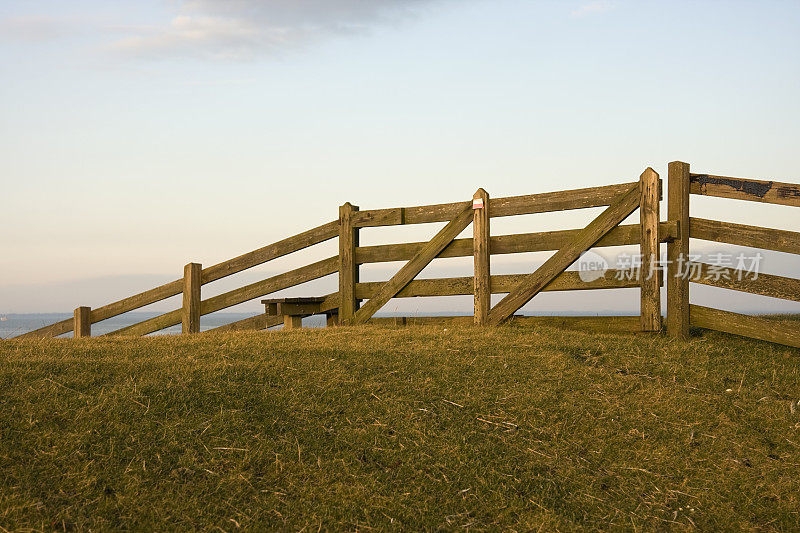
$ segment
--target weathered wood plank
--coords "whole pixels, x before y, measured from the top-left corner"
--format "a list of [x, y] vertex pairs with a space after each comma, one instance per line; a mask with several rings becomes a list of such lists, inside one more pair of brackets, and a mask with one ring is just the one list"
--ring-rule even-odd
[[[338, 235], [338, 221], [333, 221], [251, 252], [206, 268], [202, 273], [201, 279], [203, 284], [211, 282], [285, 255], [328, 240]], [[179, 279], [92, 310], [90, 322], [95, 323], [163, 300], [181, 294], [183, 290], [183, 279]], [[53, 337], [72, 331], [73, 319], [68, 319], [19, 336], [18, 338], [33, 337]]]
[[[640, 318], [636, 316], [525, 316], [515, 315], [510, 317], [507, 323], [512, 325], [526, 327], [547, 327], [615, 334], [632, 334], [640, 332]], [[373, 325], [390, 326], [451, 326], [466, 327], [474, 325], [474, 317], [466, 316], [412, 316], [408, 317], [372, 317], [368, 323]]]
[[457, 203], [437, 204], [424, 206], [410, 207], [403, 208], [403, 224], [415, 224], [437, 222], [448, 222], [458, 215], [471, 204], [468, 202], [455, 202]]
[[667, 248], [668, 269], [667, 274], [667, 333], [674, 338], [689, 339], [689, 281], [681, 273], [681, 268], [685, 266], [689, 258], [689, 241], [690, 231], [689, 202], [690, 193], [689, 188], [690, 167], [687, 163], [677, 161], [669, 163], [668, 169], [668, 219], [678, 225], [679, 237], [668, 243]]
[[353, 225], [355, 228], [388, 226], [405, 224], [405, 208], [395, 208], [377, 209], [365, 211], [360, 211], [353, 214]]
[[622, 334], [633, 334], [641, 332], [641, 321], [639, 316], [514, 316], [509, 319], [510, 324], [524, 326], [542, 326], [573, 330], [579, 330], [599, 333]]
[[[492, 255], [558, 250], [568, 244], [582, 230], [573, 229], [497, 236], [490, 237], [489, 249]], [[410, 260], [427, 243], [421, 242], [365, 246], [356, 249], [356, 262], [362, 264]], [[641, 244], [641, 228], [639, 224], [617, 226], [596, 243], [595, 247], [603, 247]], [[456, 239], [441, 252], [438, 257], [464, 257], [473, 255], [472, 239]], [[661, 242], [668, 242], [678, 236], [677, 224], [673, 222], [660, 222], [659, 227], [659, 238]]]
[[800, 254], [800, 232], [782, 230], [697, 218], [690, 218], [690, 236], [694, 238], [737, 245], [771, 250], [795, 254]]
[[203, 284], [208, 283], [259, 265], [271, 260], [331, 239], [339, 235], [339, 222], [335, 220], [312, 229], [253, 251], [208, 267], [203, 270], [202, 277]]
[[695, 194], [768, 203], [791, 206], [800, 206], [800, 185], [789, 183], [742, 178], [737, 178], [704, 174], [690, 174], [691, 193]]
[[472, 222], [472, 208], [471, 203], [467, 203], [459, 214], [441, 230], [405, 265], [367, 302], [356, 312], [352, 322], [356, 324], [363, 324], [400, 291], [415, 277], [462, 231]]
[[710, 308], [697, 305], [691, 305], [691, 325], [697, 327], [704, 328], [794, 347], [800, 349], [800, 322], [769, 319]]
[[[639, 286], [639, 269], [629, 271], [607, 270], [605, 276], [588, 282], [583, 281], [577, 271], [564, 271], [541, 290], [548, 292], [559, 291], [634, 288]], [[449, 278], [421, 279], [414, 279], [402, 290], [396, 294], [394, 298], [468, 295], [472, 294], [473, 284], [473, 277], [453, 277]], [[508, 293], [530, 274], [491, 275], [491, 289], [494, 294]], [[356, 295], [362, 299], [369, 299], [375, 295], [384, 282], [361, 282], [356, 287]], [[659, 284], [663, 276], [658, 276]]]
[[183, 287], [183, 279], [179, 279], [155, 288], [98, 308], [92, 310], [92, 322], [95, 323], [160, 301], [181, 294]]
[[[489, 206], [492, 217], [509, 216], [608, 206], [616, 198], [631, 188], [635, 183], [624, 183], [605, 186], [490, 199]], [[449, 221], [464, 209], [465, 202], [451, 203], [399, 208], [380, 209], [360, 211], [354, 218], [354, 227], [371, 227], [406, 224], [413, 224]]]
[[[180, 279], [106, 305], [91, 310], [91, 322], [96, 323], [165, 299], [180, 294], [183, 287], [183, 280]], [[54, 337], [69, 332], [73, 330], [73, 319], [67, 319], [21, 335], [17, 338], [36, 337]]]
[[308, 316], [322, 313], [320, 302], [314, 303], [281, 303], [277, 304], [277, 312], [276, 314], [285, 316], [287, 315]]
[[800, 279], [786, 277], [782, 276], [759, 273], [755, 279], [747, 272], [733, 268], [714, 266], [699, 262], [691, 262], [690, 266], [691, 282], [717, 287], [788, 300], [800, 301]]
[[195, 333], [199, 333], [200, 329], [200, 314], [202, 265], [197, 263], [190, 263], [185, 266], [184, 271], [184, 280], [181, 323], [182, 323], [182, 334]]
[[354, 227], [353, 220], [359, 209], [348, 202], [339, 207], [339, 289], [341, 305], [339, 313], [342, 324], [349, 324], [360, 304], [355, 295], [355, 286], [359, 279], [359, 266], [355, 261], [355, 251], [359, 244], [359, 230]]
[[124, 328], [107, 333], [102, 336], [142, 336], [159, 331], [164, 329], [181, 323], [182, 309], [177, 309]]
[[390, 326], [422, 326], [439, 325], [446, 326], [470, 326], [474, 325], [474, 318], [471, 316], [400, 316], [396, 317], [372, 317], [367, 323], [371, 325]]
[[488, 320], [488, 324], [497, 325], [505, 321], [543, 289], [550, 282], [579, 258], [580, 254], [592, 247], [607, 233], [638, 208], [640, 200], [640, 187], [638, 182], [626, 193], [576, 235], [575, 239], [552, 255], [541, 267], [531, 274], [491, 310]]
[[492, 199], [490, 203], [490, 216], [495, 217], [529, 214], [609, 206], [618, 198], [635, 186], [636, 182], [544, 193]]
[[490, 249], [489, 244], [490, 232], [489, 195], [482, 187], [473, 195], [473, 254], [474, 272], [473, 281], [474, 303], [474, 321], [476, 325], [485, 325], [491, 305]]
[[75, 338], [91, 337], [91, 320], [90, 316], [91, 312], [91, 307], [79, 307], [74, 310], [74, 314], [73, 318], [74, 322], [73, 329]]
[[285, 330], [302, 329], [302, 316], [294, 315], [284, 315], [284, 325], [283, 329]]
[[284, 317], [274, 317], [263, 314], [259, 314], [252, 317], [247, 318], [218, 327], [204, 331], [203, 334], [210, 333], [224, 333], [238, 331], [263, 330], [282, 323]]
[[283, 297], [279, 298], [275, 298], [265, 299], [261, 300], [261, 303], [266, 305], [279, 304], [307, 304], [309, 303], [318, 304], [324, 301], [326, 297]]
[[15, 336], [14, 339], [33, 338], [42, 338], [55, 337], [62, 334], [73, 331], [74, 325], [74, 318], [69, 318], [20, 335]]
[[[232, 323], [208, 330], [202, 333], [222, 333], [234, 331], [259, 330], [267, 329], [284, 323], [284, 316], [269, 316], [265, 314], [259, 314]], [[320, 311], [323, 312], [337, 309], [339, 305], [338, 293], [333, 293], [326, 296], [320, 304]], [[335, 320], [336, 314], [333, 313], [328, 316], [328, 321]]]
[[652, 332], [661, 330], [661, 314], [660, 283], [656, 274], [660, 264], [659, 237], [658, 232], [660, 212], [659, 208], [660, 186], [659, 176], [653, 169], [648, 167], [640, 177], [640, 189], [641, 195], [640, 202], [641, 250], [640, 303], [641, 331]]
[[[245, 286], [210, 298], [201, 302], [201, 316], [214, 312], [303, 283], [337, 272], [338, 268], [338, 258], [334, 256], [324, 260], [257, 282]], [[108, 333], [107, 335], [128, 335], [139, 336], [153, 333], [180, 323], [182, 310], [178, 309], [128, 327]]]
[[258, 282], [253, 283], [203, 301], [201, 305], [201, 311], [203, 315], [218, 311], [260, 297], [338, 272], [338, 258], [334, 256], [329, 258], [316, 262]]

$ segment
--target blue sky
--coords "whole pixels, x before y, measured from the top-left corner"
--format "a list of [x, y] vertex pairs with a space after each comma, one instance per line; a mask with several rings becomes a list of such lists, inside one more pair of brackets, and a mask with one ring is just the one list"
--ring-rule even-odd
[[[706, 2], [461, 0], [144, 0], [140, 1], [4, 2], [0, 5], [0, 171], [3, 202], [0, 223], [0, 312], [59, 311], [82, 304], [96, 306], [177, 276], [189, 260], [209, 265], [337, 217], [337, 205], [347, 201], [367, 208], [467, 200], [480, 185], [496, 197], [635, 180], [648, 165], [666, 177], [666, 163], [680, 158], [700, 172], [800, 182], [800, 2]], [[700, 198], [693, 201], [694, 215], [793, 230], [800, 226], [798, 209]], [[582, 226], [595, 212], [526, 217], [495, 224], [496, 234]], [[364, 234], [368, 242], [427, 238], [434, 228], [423, 227]], [[797, 259], [773, 253], [764, 269], [784, 274], [800, 271]], [[267, 272], [333, 251], [330, 247], [259, 270]], [[526, 259], [509, 259], [497, 268], [527, 272]], [[87, 290], [91, 280], [107, 276], [101, 290]]]

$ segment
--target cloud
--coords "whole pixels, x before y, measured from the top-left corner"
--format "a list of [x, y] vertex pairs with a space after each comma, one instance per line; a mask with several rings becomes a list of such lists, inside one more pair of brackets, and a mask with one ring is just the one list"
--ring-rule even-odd
[[168, 24], [160, 26], [129, 28], [130, 35], [112, 43], [113, 50], [133, 57], [156, 58], [188, 57], [203, 59], [243, 60], [288, 49], [297, 48], [335, 35], [361, 33], [377, 25], [396, 23], [414, 15], [417, 8], [438, 0], [186, 0], [180, 4], [178, 11]]
[[595, 1], [585, 2], [575, 9], [570, 12], [573, 17], [581, 17], [594, 15], [607, 12], [615, 8], [614, 3], [609, 0], [593, 0]]

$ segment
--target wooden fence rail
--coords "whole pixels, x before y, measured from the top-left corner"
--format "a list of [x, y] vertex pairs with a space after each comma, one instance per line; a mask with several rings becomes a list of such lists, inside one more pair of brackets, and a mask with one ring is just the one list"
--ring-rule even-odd
[[[800, 233], [690, 217], [690, 194], [800, 207], [800, 186], [791, 183], [691, 173], [687, 162], [669, 163], [666, 221], [660, 219], [662, 183], [658, 174], [648, 167], [636, 181], [605, 186], [508, 197], [493, 198], [482, 188], [468, 201], [419, 206], [364, 210], [347, 202], [339, 208], [339, 218], [296, 235], [208, 267], [189, 263], [182, 278], [95, 309], [77, 307], [73, 317], [22, 335], [26, 337], [50, 337], [72, 332], [78, 337], [90, 336], [92, 324], [183, 294], [181, 307], [106, 335], [147, 335], [181, 323], [183, 334], [200, 332], [200, 317], [337, 273], [339, 289], [322, 300], [320, 311], [338, 313], [340, 324], [379, 323], [473, 323], [487, 326], [512, 321], [517, 324], [545, 324], [613, 331], [658, 332], [662, 327], [661, 286], [667, 286], [666, 327], [668, 334], [688, 339], [690, 325], [727, 331], [796, 346], [798, 332], [765, 318], [751, 317], [689, 304], [690, 283], [695, 283], [800, 302], [800, 279], [764, 274], [753, 280], [739, 270], [691, 262], [689, 275], [679, 276], [682, 262], [688, 262], [690, 238], [796, 254], [800, 254]], [[633, 317], [522, 317], [515, 313], [540, 292], [640, 288], [640, 315]], [[202, 298], [202, 286], [337, 237], [339, 254], [211, 297]], [[601, 207], [606, 209], [585, 228], [502, 235], [491, 235], [491, 218]], [[374, 316], [391, 298], [473, 295], [475, 309], [471, 317], [378, 318]], [[641, 264], [631, 271], [607, 270], [605, 275], [586, 281], [578, 271], [566, 270], [589, 248], [639, 245]], [[430, 241], [360, 246], [361, 228], [447, 222]], [[491, 272], [491, 258], [498, 255], [555, 251], [554, 255], [530, 273], [496, 275]], [[434, 258], [473, 257], [473, 276], [415, 279]], [[406, 262], [393, 277], [383, 282], [360, 282], [360, 265], [389, 262]], [[210, 330], [218, 332], [268, 328], [285, 322], [281, 316], [258, 315]], [[661, 273], [660, 243], [667, 243], [667, 274]], [[640, 212], [638, 224], [621, 224], [636, 209]], [[472, 238], [455, 238], [471, 224]], [[492, 294], [506, 295], [492, 308]]]
[[[492, 255], [512, 254], [528, 252], [542, 252], [559, 250], [576, 237], [581, 230], [576, 229], [495, 236], [489, 238], [489, 247]], [[425, 244], [424, 242], [366, 246], [356, 248], [356, 263], [361, 264], [402, 261], [411, 259]], [[639, 245], [641, 241], [641, 228], [638, 223], [628, 225], [620, 225], [610, 231], [595, 244], [594, 248], [630, 245]], [[456, 239], [439, 254], [440, 258], [473, 256], [473, 238]], [[678, 234], [676, 222], [659, 222], [659, 241], [668, 242], [676, 238]]]
[[783, 182], [729, 177], [707, 174], [690, 173], [689, 163], [673, 162], [669, 164], [669, 220], [677, 224], [679, 237], [668, 245], [668, 259], [670, 263], [667, 282], [668, 292], [667, 314], [668, 334], [683, 338], [688, 337], [690, 325], [800, 348], [800, 321], [784, 321], [735, 313], [689, 303], [689, 283], [695, 283], [793, 301], [800, 301], [800, 279], [757, 272], [753, 273], [717, 265], [689, 261], [689, 238], [800, 255], [800, 232], [775, 229], [700, 218], [690, 217], [690, 194], [702, 195], [796, 207], [800, 207], [800, 185]]
[[[204, 269], [201, 274], [201, 284], [206, 284], [240, 272], [253, 267], [331, 239], [338, 235], [338, 221], [333, 221], [302, 233]], [[179, 279], [96, 309], [91, 310], [91, 323], [96, 323], [181, 294], [184, 289], [184, 279]], [[73, 331], [73, 320], [66, 320], [27, 333], [19, 337], [53, 337]]]

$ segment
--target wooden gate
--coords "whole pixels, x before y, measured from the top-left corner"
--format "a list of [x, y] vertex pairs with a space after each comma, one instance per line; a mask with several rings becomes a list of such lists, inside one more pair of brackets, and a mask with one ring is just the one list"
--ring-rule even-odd
[[[472, 251], [474, 256], [474, 271], [472, 291], [474, 295], [474, 322], [479, 325], [497, 325], [506, 321], [535, 296], [555, 283], [554, 290], [564, 290], [564, 280], [571, 277], [566, 271], [582, 254], [607, 237], [607, 244], [640, 244], [642, 253], [635, 286], [641, 287], [641, 314], [637, 329], [641, 331], [660, 331], [661, 325], [659, 258], [659, 242], [671, 238], [670, 224], [659, 227], [659, 206], [661, 184], [658, 174], [648, 167], [637, 182], [590, 189], [490, 200], [487, 192], [480, 188], [470, 202], [427, 207], [431, 212], [446, 209], [454, 214], [447, 224], [428, 243], [419, 243], [409, 261], [389, 280], [373, 288], [371, 296], [361, 308], [357, 297], [358, 276], [357, 269], [358, 242], [354, 224], [356, 209], [345, 203], [340, 212], [340, 226], [346, 234], [340, 236], [340, 257], [342, 268], [340, 272], [340, 320], [345, 324], [364, 324], [391, 299], [401, 294], [424, 268], [449, 247], [453, 247], [455, 238], [472, 223], [473, 227]], [[569, 231], [559, 242], [555, 253], [540, 267], [530, 274], [500, 279], [490, 275], [490, 258], [493, 253], [511, 253], [501, 249], [503, 237], [511, 237], [522, 245], [513, 252], [531, 250], [524, 236], [504, 236], [495, 241], [489, 235], [489, 217], [599, 206], [609, 206], [583, 229]], [[609, 238], [624, 220], [641, 206], [640, 224], [634, 231], [634, 239], [617, 242]], [[633, 285], [616, 283], [614, 272], [608, 273], [598, 284], [585, 283], [583, 287], [573, 275], [573, 289], [616, 288]], [[364, 212], [361, 220], [375, 220], [391, 215], [387, 212]], [[491, 293], [508, 293], [494, 308], [490, 308]], [[441, 287], [455, 279], [444, 280], [424, 280], [430, 283], [440, 282]], [[404, 223], [405, 215], [395, 215], [395, 223]], [[544, 237], [544, 234], [528, 234], [528, 238]], [[362, 225], [379, 225], [367, 222]]]

